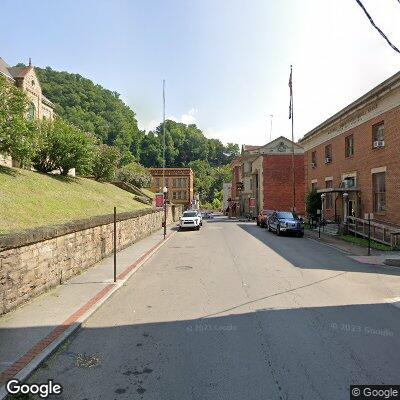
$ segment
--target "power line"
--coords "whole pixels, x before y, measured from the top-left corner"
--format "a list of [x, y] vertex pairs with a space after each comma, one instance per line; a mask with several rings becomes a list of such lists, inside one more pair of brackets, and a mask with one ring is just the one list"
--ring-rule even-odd
[[[383, 37], [393, 50], [400, 54], [400, 50], [393, 44], [391, 42], [388, 38], [383, 32], [374, 22], [372, 18], [365, 8], [361, 1], [362, 0], [355, 0], [362, 9], [366, 15], [372, 25], [380, 34]], [[399, 2], [400, 4], [400, 0], [398, 0]]]

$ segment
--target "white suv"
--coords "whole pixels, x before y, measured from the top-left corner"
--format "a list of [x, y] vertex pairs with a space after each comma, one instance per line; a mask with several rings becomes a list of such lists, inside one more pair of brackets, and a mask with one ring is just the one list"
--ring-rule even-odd
[[193, 229], [199, 230], [201, 225], [201, 216], [200, 218], [197, 211], [185, 211], [182, 215], [179, 222], [179, 230], [187, 228], [195, 228]]

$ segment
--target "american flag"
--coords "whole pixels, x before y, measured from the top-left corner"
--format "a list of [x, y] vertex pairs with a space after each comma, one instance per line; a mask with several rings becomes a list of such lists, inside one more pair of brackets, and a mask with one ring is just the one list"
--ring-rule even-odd
[[291, 65], [289, 81], [288, 85], [290, 89], [290, 96], [289, 113], [289, 119], [293, 118], [292, 117], [293, 110], [292, 109], [292, 99], [293, 95], [292, 88], [292, 67]]

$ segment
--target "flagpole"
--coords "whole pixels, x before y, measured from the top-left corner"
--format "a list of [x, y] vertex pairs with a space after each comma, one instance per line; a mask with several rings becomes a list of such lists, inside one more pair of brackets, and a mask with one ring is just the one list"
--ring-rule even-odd
[[[292, 172], [293, 192], [293, 212], [297, 211], [296, 210], [296, 199], [295, 178], [295, 158], [294, 137], [294, 132], [293, 103], [293, 85], [292, 83], [291, 92], [292, 93], [291, 100], [291, 119], [292, 139]], [[292, 64], [291, 67], [291, 75], [290, 75], [292, 78]]]

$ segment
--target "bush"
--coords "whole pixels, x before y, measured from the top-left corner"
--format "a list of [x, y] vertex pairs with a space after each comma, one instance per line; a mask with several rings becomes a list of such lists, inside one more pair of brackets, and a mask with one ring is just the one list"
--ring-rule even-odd
[[93, 160], [94, 142], [92, 138], [77, 128], [67, 123], [59, 118], [57, 118], [53, 121], [39, 121], [36, 123], [39, 140], [39, 148], [33, 160], [33, 166], [38, 170], [44, 172], [49, 172], [55, 169], [59, 170], [61, 175], [67, 175], [70, 169], [75, 168], [78, 174], [83, 175], [91, 172]]
[[148, 170], [142, 166], [134, 162], [132, 162], [120, 168], [117, 173], [117, 179], [120, 181], [132, 184], [140, 188], [149, 186], [151, 181], [151, 176]]
[[92, 169], [92, 173], [94, 177], [97, 181], [112, 181], [115, 177], [118, 163], [120, 159], [120, 155], [119, 151], [115, 147], [111, 147], [104, 144], [95, 147], [94, 153]]
[[309, 219], [310, 218], [316, 218], [318, 214], [317, 215], [317, 210], [321, 210], [322, 206], [321, 194], [317, 193], [316, 189], [312, 189], [307, 193], [306, 200], [306, 213]]

